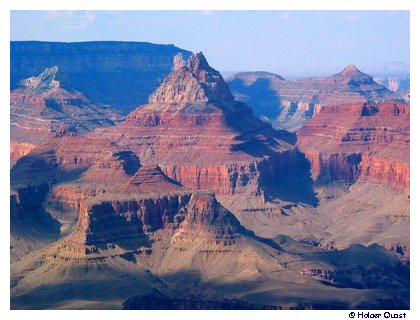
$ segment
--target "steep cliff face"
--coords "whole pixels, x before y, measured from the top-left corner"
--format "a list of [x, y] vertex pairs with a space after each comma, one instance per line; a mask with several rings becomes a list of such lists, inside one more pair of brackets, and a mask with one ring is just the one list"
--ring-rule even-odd
[[250, 194], [259, 194], [259, 183], [261, 174], [279, 174], [286, 169], [276, 159], [293, 153], [294, 148], [283, 140], [283, 133], [275, 131], [268, 125], [254, 117], [250, 109], [245, 105], [235, 101], [220, 73], [210, 67], [203, 55], [199, 53], [184, 61], [181, 56], [175, 56], [173, 71], [149, 99], [149, 104], [141, 106], [127, 116], [125, 120], [114, 128], [99, 130], [94, 134], [104, 136], [113, 141], [136, 152], [143, 163], [158, 163], [167, 175], [185, 185], [194, 189], [211, 190], [218, 194], [231, 195], [237, 192], [241, 192], [248, 187]]
[[410, 162], [402, 159], [395, 159], [385, 156], [387, 155], [381, 156], [381, 155], [365, 153], [362, 158], [360, 165], [361, 178], [375, 183], [379, 183], [391, 186], [394, 189], [405, 193], [409, 193], [410, 185]]
[[71, 43], [24, 41], [11, 41], [11, 88], [15, 89], [20, 80], [40, 73], [51, 66], [57, 66], [67, 73], [70, 86], [85, 93], [94, 102], [110, 105], [125, 113], [131, 111], [140, 103], [145, 103], [148, 97], [159, 85], [161, 81], [171, 70], [172, 59], [179, 52], [188, 57], [191, 53], [171, 45], [159, 45], [141, 42], [108, 42], [104, 41]]
[[257, 196], [263, 195], [262, 182], [268, 183], [274, 183], [280, 178], [286, 176], [290, 169], [294, 169], [298, 156], [295, 150], [288, 150], [268, 158], [261, 161], [256, 160], [252, 161], [238, 161], [237, 163], [217, 164], [196, 164], [192, 165], [184, 164], [162, 165], [162, 170], [169, 176], [194, 190], [210, 190], [220, 195], [226, 196], [238, 194], [246, 194]]
[[161, 197], [146, 197], [129, 200], [124, 200], [102, 201], [98, 204], [94, 204], [87, 206], [81, 206], [78, 223], [78, 229], [84, 232], [86, 237], [83, 241], [83, 245], [91, 245], [103, 243], [118, 243], [121, 239], [134, 238], [141, 238], [150, 233], [160, 229], [170, 229], [177, 228], [182, 221], [184, 216], [178, 211], [188, 203], [189, 195], [173, 195], [169, 194]]
[[310, 121], [306, 123], [298, 133], [298, 147], [306, 156], [311, 163], [313, 179], [322, 183], [337, 181], [352, 183], [361, 177], [372, 182], [382, 183], [407, 193], [409, 189], [409, 127], [410, 109], [409, 105], [397, 102], [390, 101], [379, 104], [356, 104], [336, 106], [324, 106], [319, 109], [317, 115]]
[[208, 244], [221, 245], [233, 245], [236, 239], [241, 237], [241, 233], [248, 236], [252, 234], [242, 227], [234, 215], [225, 208], [215, 199], [214, 194], [196, 193], [192, 197], [188, 205], [185, 210], [185, 218], [180, 227], [172, 238], [172, 243], [181, 243], [187, 239], [187, 242], [204, 241]]
[[340, 153], [322, 154], [315, 151], [306, 151], [305, 155], [311, 164], [311, 168], [312, 178], [317, 181], [323, 182], [336, 181], [341, 181], [349, 183], [356, 181], [359, 175], [359, 165], [362, 157], [361, 153], [346, 153], [342, 154]]
[[249, 72], [236, 74], [227, 78], [227, 82], [236, 98], [248, 104], [260, 118], [269, 122], [276, 128], [292, 131], [299, 130], [302, 124], [313, 117], [316, 109], [323, 105], [334, 105], [361, 102], [380, 102], [392, 99], [401, 99], [400, 95], [375, 82], [371, 76], [360, 71], [353, 65], [348, 65], [340, 73], [324, 78], [309, 78], [292, 81], [286, 80], [277, 75], [263, 72]]
[[[239, 164], [199, 165], [167, 165], [162, 167], [162, 170], [169, 176], [183, 184], [188, 186], [195, 190], [211, 190], [222, 195], [232, 195], [241, 191], [241, 187], [247, 186], [249, 181], [258, 179], [259, 174], [256, 169], [255, 163], [247, 163]], [[255, 190], [256, 194], [259, 190]]]

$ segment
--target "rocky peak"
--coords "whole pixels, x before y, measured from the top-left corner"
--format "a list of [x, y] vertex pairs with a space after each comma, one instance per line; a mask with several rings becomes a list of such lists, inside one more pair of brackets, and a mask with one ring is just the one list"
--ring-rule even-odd
[[198, 105], [210, 103], [220, 106], [233, 102], [233, 97], [228, 87], [219, 72], [210, 67], [202, 52], [191, 55], [186, 62], [179, 53], [174, 59], [173, 71], [164, 81], [161, 85], [149, 99], [150, 104], [178, 105], [180, 107], [187, 105]]
[[177, 185], [174, 181], [170, 179], [164, 174], [159, 166], [151, 164], [147, 164], [140, 167], [140, 168], [133, 176], [130, 181], [130, 185], [144, 185], [144, 186], [148, 185], [152, 189], [157, 186], [160, 185], [172, 184], [174, 183]]
[[192, 229], [208, 228], [213, 230], [213, 232], [224, 230], [221, 234], [227, 235], [243, 231], [243, 228], [233, 214], [231, 213], [216, 200], [214, 193], [200, 191], [194, 194], [191, 199], [187, 211], [187, 215], [183, 227], [185, 228], [188, 223], [189, 227], [196, 226]]
[[182, 54], [178, 53], [180, 54], [175, 55], [173, 61], [173, 71], [179, 70], [185, 67], [186, 67], [186, 62], [183, 58]]
[[349, 64], [339, 73], [334, 75], [328, 78], [336, 82], [353, 86], [357, 86], [357, 87], [364, 84], [374, 84], [374, 82], [373, 77], [360, 71], [355, 65], [351, 64]]
[[219, 72], [218, 72], [214, 69], [210, 67], [205, 57], [202, 52], [199, 52], [199, 53], [191, 55], [188, 60], [187, 63], [187, 68], [191, 70], [196, 76], [203, 72], [204, 71], [212, 75], [220, 76]]
[[360, 72], [356, 66], [352, 64], [350, 64], [346, 66], [345, 67], [342, 72], [343, 73], [349, 73]]
[[23, 80], [19, 83], [27, 90], [33, 92], [48, 92], [55, 89], [62, 88], [66, 82], [66, 78], [62, 71], [57, 66], [53, 66], [53, 67], [45, 69], [40, 75], [31, 77]]

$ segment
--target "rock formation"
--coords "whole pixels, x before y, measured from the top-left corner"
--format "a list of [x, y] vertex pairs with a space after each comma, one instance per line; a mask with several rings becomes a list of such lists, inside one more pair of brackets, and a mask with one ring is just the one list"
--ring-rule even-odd
[[40, 73], [52, 66], [57, 66], [67, 74], [70, 87], [74, 88], [84, 93], [95, 103], [110, 105], [125, 114], [131, 111], [140, 103], [146, 103], [148, 97], [159, 85], [162, 80], [171, 71], [172, 59], [178, 52], [188, 57], [191, 53], [171, 45], [163, 45], [141, 42], [102, 41], [65, 43], [61, 42], [11, 41], [11, 88], [15, 90], [20, 80]]
[[[238, 220], [214, 199], [214, 195], [201, 192], [190, 195], [187, 190], [169, 181], [157, 169], [141, 168], [123, 184], [132, 192], [123, 194], [114, 193], [124, 185], [117, 182], [116, 189], [105, 182], [100, 186], [106, 189], [104, 193], [87, 195], [80, 207], [79, 223], [70, 234], [42, 249], [15, 262], [12, 266], [12, 308], [47, 308], [80, 306], [77, 301], [73, 306], [71, 299], [87, 301], [82, 307], [90, 308], [96, 305], [89, 302], [100, 293], [101, 297], [95, 304], [101, 308], [121, 308], [126, 300], [136, 295], [156, 295], [167, 298], [148, 301], [147, 310], [157, 303], [163, 308], [170, 309], [170, 305], [181, 303], [195, 309], [201, 308], [188, 298], [192, 296], [199, 300], [217, 300], [222, 301], [214, 306], [231, 306], [235, 309], [268, 305], [274, 309], [313, 308], [322, 309], [355, 308], [361, 301], [374, 308], [384, 307], [370, 303], [379, 297], [392, 299], [397, 307], [405, 307], [404, 301], [408, 274], [407, 267], [389, 252], [383, 249], [360, 247], [356, 252], [330, 251], [308, 245], [282, 241], [280, 245], [274, 241], [258, 237], [241, 226]], [[75, 186], [91, 181], [88, 168]], [[370, 288], [369, 297], [359, 297], [366, 285]], [[120, 171], [125, 166], [105, 165], [107, 169]], [[290, 287], [294, 288], [293, 296], [300, 301], [290, 300]], [[245, 300], [238, 304], [231, 304], [232, 299]], [[39, 293], [40, 282], [47, 287]], [[178, 195], [186, 191], [183, 198]], [[170, 196], [174, 191], [177, 197]], [[264, 295], [254, 294], [263, 291]]]
[[[178, 229], [172, 230], [165, 227], [142, 237], [133, 237], [134, 226], [137, 222], [137, 232], [141, 234], [141, 223], [120, 211], [120, 217], [131, 222], [132, 228], [122, 228], [121, 224], [111, 223], [121, 231], [129, 231], [130, 238], [126, 233], [111, 233], [104, 223], [113, 216], [108, 214], [105, 220], [96, 221], [105, 211], [90, 214], [91, 222], [89, 230], [83, 243], [81, 235], [73, 233], [48, 247], [15, 263], [12, 270], [12, 308], [53, 308], [59, 306], [69, 308], [82, 306], [68, 299], [79, 299], [87, 302], [81, 307], [121, 308], [126, 300], [140, 294], [164, 299], [138, 300], [131, 308], [159, 309], [170, 309], [173, 304], [179, 308], [212, 308], [212, 303], [205, 304], [199, 301], [221, 301], [213, 307], [241, 309], [250, 307], [258, 309], [267, 304], [272, 309], [328, 309], [357, 308], [362, 302], [371, 308], [384, 308], [383, 304], [375, 304], [376, 299], [389, 299], [395, 308], [406, 307], [408, 268], [391, 253], [378, 247], [357, 247], [341, 251], [327, 251], [314, 247], [304, 250], [305, 245], [296, 245], [301, 251], [295, 251], [289, 246], [286, 250], [267, 239], [258, 239], [235, 223], [233, 215], [217, 204], [212, 196], [200, 194], [194, 201], [195, 195], [185, 208], [189, 211]], [[229, 240], [224, 236], [215, 240], [215, 234], [221, 235], [224, 230], [229, 230]], [[99, 293], [101, 297], [96, 303], [88, 302]], [[39, 283], [49, 285], [39, 293]], [[201, 210], [208, 207], [219, 208], [209, 212]], [[243, 303], [234, 304], [230, 302], [239, 298]], [[184, 226], [198, 227], [201, 232]], [[92, 234], [105, 237], [93, 239]], [[369, 295], [364, 294], [369, 288]], [[130, 308], [125, 302], [125, 308]]]
[[68, 86], [65, 76], [57, 66], [45, 70], [38, 76], [22, 80], [19, 87], [11, 92], [10, 108], [11, 116], [11, 160], [13, 165], [20, 156], [27, 154], [35, 146], [49, 139], [52, 133], [67, 128], [79, 133], [86, 133], [98, 127], [114, 125], [113, 124], [122, 117], [110, 107], [92, 104], [86, 96]]
[[375, 182], [386, 184], [398, 190], [408, 193], [409, 189], [409, 179], [410, 105], [392, 101], [377, 104], [361, 103], [332, 106], [324, 106], [319, 108], [315, 117], [304, 125], [298, 133], [298, 147], [307, 157], [311, 163], [313, 179], [326, 182], [331, 181], [341, 181], [349, 183], [355, 182], [359, 177]]
[[298, 135], [297, 145], [311, 163], [311, 172], [321, 201], [317, 211], [326, 213], [333, 219], [327, 230], [331, 235], [323, 239], [337, 247], [344, 247], [352, 243], [363, 243], [367, 244], [378, 243], [405, 256], [409, 256], [410, 246], [409, 236], [410, 140], [410, 106], [399, 102], [389, 101], [378, 104], [361, 103], [332, 106], [324, 106], [318, 109], [314, 118], [304, 124]]
[[247, 106], [235, 101], [221, 75], [209, 66], [203, 55], [199, 53], [190, 57], [186, 63], [180, 56], [176, 56], [173, 71], [149, 99], [149, 104], [141, 106], [127, 116], [123, 122], [114, 128], [96, 131], [96, 133], [134, 151], [144, 163], [158, 163], [167, 175], [185, 185], [194, 189], [206, 189], [221, 194], [231, 195], [251, 187], [254, 194], [260, 193], [257, 181], [264, 170], [274, 176], [283, 174], [285, 170], [285, 158], [293, 158], [295, 150], [292, 146], [282, 140], [282, 132], [277, 132], [268, 125], [254, 117]]
[[185, 219], [181, 224], [174, 236], [172, 242], [177, 244], [181, 243], [187, 239], [187, 243], [189, 242], [204, 241], [208, 244], [221, 245], [226, 246], [234, 244], [236, 239], [241, 237], [241, 233], [249, 236], [251, 233], [243, 228], [235, 216], [217, 202], [213, 194], [199, 192], [193, 195], [188, 205], [185, 210]]
[[401, 99], [399, 95], [374, 81], [372, 76], [365, 74], [357, 69], [354, 65], [347, 65], [340, 73], [324, 78], [308, 78], [291, 81], [274, 74], [262, 72], [249, 72], [236, 74], [227, 78], [227, 82], [236, 98], [252, 107], [256, 114], [261, 118], [271, 123], [275, 128], [293, 131], [299, 130], [303, 123], [313, 117], [316, 109], [322, 105], [335, 105], [348, 103], [367, 102], [381, 102], [392, 99]]
[[[84, 136], [80, 136], [69, 130], [62, 129], [54, 134], [49, 140], [33, 149], [30, 153], [18, 160], [11, 170], [11, 214], [12, 242], [16, 242], [11, 253], [17, 258], [28, 252], [19, 248], [21, 242], [25, 248], [27, 242], [31, 241], [31, 247], [36, 247], [38, 243], [45, 245], [44, 237], [41, 232], [55, 235], [48, 237], [49, 242], [57, 240], [60, 233], [60, 228], [65, 229], [73, 224], [78, 217], [77, 212], [72, 211], [72, 215], [68, 215], [68, 211], [61, 207], [57, 213], [48, 208], [48, 200], [53, 187], [61, 183], [75, 179], [96, 161], [117, 151], [108, 141], [97, 139], [90, 139]], [[72, 207], [77, 207], [79, 203], [75, 202]], [[32, 226], [28, 231], [26, 225]]]
[[[235, 100], [220, 74], [210, 67], [200, 52], [184, 61], [181, 56], [175, 56], [173, 71], [150, 97], [149, 102], [133, 111], [119, 124], [82, 134], [69, 125], [56, 128], [39, 145], [17, 152], [23, 155], [11, 169], [11, 309], [85, 308], [194, 309], [206, 308], [282, 309], [409, 308], [409, 253], [407, 196], [408, 184], [409, 106], [398, 102], [316, 107], [317, 114], [298, 134], [298, 149], [291, 144], [292, 136], [254, 117], [249, 107]], [[54, 76], [52, 80], [44, 81], [44, 76], [26, 80], [27, 89], [43, 99], [44, 92], [59, 92], [62, 98], [62, 81]], [[333, 197], [315, 197], [310, 169], [316, 185], [343, 184], [345, 191]], [[362, 87], [371, 83], [363, 75], [353, 76]], [[346, 82], [346, 75], [339, 75], [335, 81]]]
[[219, 72], [211, 68], [202, 54], [198, 53], [185, 61], [179, 56], [175, 57], [173, 71], [149, 99], [149, 104], [140, 106], [128, 115], [125, 120], [116, 126], [96, 130], [94, 135], [114, 141], [122, 148], [126, 148], [136, 153], [144, 164], [158, 164], [167, 176], [194, 190], [207, 190], [215, 193], [219, 201], [236, 215], [245, 226], [252, 229], [252, 219], [249, 213], [280, 216], [283, 205], [290, 212], [273, 225], [273, 230], [283, 223], [285, 219], [289, 219], [288, 228], [291, 236], [297, 234], [297, 230], [305, 237], [311, 234], [295, 215], [302, 214], [299, 210], [290, 211], [290, 202], [286, 198], [276, 204], [272, 201], [285, 192], [289, 192], [285, 186], [290, 179], [301, 185], [298, 198], [306, 197], [311, 203], [316, 201], [308, 178], [300, 171], [301, 165], [305, 165], [296, 149], [288, 142], [292, 142], [291, 135], [284, 131], [276, 131], [268, 124], [254, 117], [249, 107], [242, 103], [235, 101]]

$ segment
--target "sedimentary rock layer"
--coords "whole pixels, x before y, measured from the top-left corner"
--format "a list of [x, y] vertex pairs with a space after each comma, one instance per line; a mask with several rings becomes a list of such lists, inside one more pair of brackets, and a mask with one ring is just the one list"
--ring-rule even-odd
[[204, 56], [200, 52], [184, 61], [181, 56], [175, 56], [173, 71], [149, 99], [149, 104], [143, 105], [128, 115], [126, 119], [115, 127], [96, 131], [96, 133], [118, 143], [122, 147], [126, 147], [135, 152], [143, 163], [158, 163], [166, 174], [172, 178], [191, 188], [211, 190], [219, 194], [232, 194], [249, 186], [253, 194], [257, 194], [262, 173], [278, 175], [285, 171], [285, 159], [293, 158], [294, 148], [283, 140], [287, 134], [273, 130], [270, 126], [254, 117], [248, 106], [235, 101], [228, 87], [219, 73], [209, 66]]
[[321, 107], [314, 118], [305, 124], [299, 132], [297, 145], [311, 162], [313, 179], [322, 182], [341, 181], [349, 183], [355, 182], [359, 177], [373, 182], [385, 184], [407, 193], [409, 189], [409, 147], [410, 109], [409, 105], [393, 101], [377, 104], [363, 103]]

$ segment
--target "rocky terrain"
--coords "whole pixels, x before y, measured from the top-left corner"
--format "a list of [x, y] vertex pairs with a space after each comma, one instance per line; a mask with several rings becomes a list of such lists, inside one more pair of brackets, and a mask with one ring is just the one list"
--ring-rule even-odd
[[[410, 135], [410, 106], [399, 102], [389, 101], [382, 103], [361, 103], [333, 106], [324, 106], [320, 108], [314, 118], [306, 123], [298, 133], [297, 146], [311, 163], [311, 171], [319, 197], [324, 197], [328, 201], [322, 201], [318, 210], [332, 212], [329, 216], [337, 218], [341, 225], [335, 232], [335, 239], [349, 237], [363, 243], [367, 239], [409, 255], [409, 239]], [[382, 202], [387, 204], [382, 206]]]
[[69, 87], [66, 76], [57, 66], [45, 69], [40, 75], [22, 80], [17, 88], [11, 92], [10, 99], [11, 150], [11, 161], [12, 165], [22, 156], [27, 154], [37, 145], [48, 140], [52, 133], [57, 132], [62, 128], [66, 127], [81, 134], [89, 132], [98, 127], [113, 125], [123, 117], [109, 106], [93, 104], [84, 94]]
[[[151, 299], [143, 308], [200, 308], [200, 301], [209, 301], [201, 308], [267, 309], [313, 308], [330, 309], [359, 307], [364, 303], [371, 307], [381, 307], [380, 298], [392, 299], [399, 308], [405, 306], [408, 268], [399, 259], [380, 247], [356, 247], [349, 249], [351, 259], [346, 251], [331, 252], [282, 237], [267, 239], [259, 237], [242, 226], [235, 216], [218, 203], [213, 194], [205, 192], [192, 192], [169, 179], [158, 169], [141, 166], [131, 154], [115, 155], [110, 159], [98, 160], [74, 181], [57, 184], [79, 194], [83, 197], [70, 197], [61, 190], [55, 190], [47, 196], [47, 211], [52, 212], [50, 204], [68, 206], [72, 202], [78, 202], [79, 220], [67, 235], [62, 229], [60, 239], [28, 254], [12, 263], [12, 308], [133, 308], [142, 308], [142, 302], [128, 305], [125, 301], [139, 295], [158, 294], [158, 299]], [[99, 182], [92, 172], [97, 170], [96, 166], [105, 170], [107, 174]], [[284, 290], [292, 285], [296, 288], [292, 296]], [[334, 288], [341, 288], [342, 296], [332, 295]], [[64, 217], [56, 216], [57, 221], [65, 221]], [[110, 185], [110, 178], [117, 183]], [[363, 277], [358, 278], [361, 269]]]
[[[394, 101], [379, 104], [358, 102], [345, 105], [316, 107], [316, 114], [295, 137], [286, 131], [278, 131], [255, 116], [247, 105], [236, 101], [220, 74], [210, 66], [201, 52], [185, 59], [180, 55], [175, 56], [172, 71], [150, 97], [148, 104], [142, 104], [117, 125], [86, 130], [74, 130], [74, 124], [52, 130], [35, 145], [30, 145], [11, 168], [11, 309], [391, 309], [409, 308], [409, 153], [409, 105]], [[26, 82], [61, 89], [60, 81], [41, 81], [39, 77]], [[42, 98], [44, 89], [35, 94]]]
[[[278, 216], [281, 211], [289, 212], [272, 225], [274, 229], [283, 231], [286, 222], [289, 235], [312, 236], [313, 230], [309, 230], [301, 223], [302, 219], [313, 221], [319, 219], [300, 210], [300, 204], [294, 207], [287, 197], [279, 198], [278, 193], [290, 192], [285, 186], [289, 180], [300, 185], [299, 201], [312, 203], [316, 201], [314, 194], [310, 188], [311, 182], [309, 175], [299, 170], [306, 160], [292, 144], [294, 138], [288, 132], [275, 130], [268, 124], [256, 118], [245, 104], [235, 101], [228, 87], [219, 73], [209, 66], [204, 56], [200, 53], [192, 56], [186, 61], [180, 56], [175, 57], [173, 71], [162, 83], [149, 99], [149, 104], [140, 106], [128, 115], [125, 120], [116, 126], [96, 130], [94, 135], [114, 141], [121, 147], [130, 149], [137, 154], [143, 163], [158, 163], [166, 175], [195, 190], [209, 190], [216, 193], [223, 205], [236, 214], [244, 225], [251, 228], [252, 221], [248, 221], [249, 213], [266, 216], [272, 214]], [[322, 229], [321, 221], [316, 221], [315, 225]]]
[[334, 181], [341, 181], [351, 183], [355, 182], [359, 177], [374, 182], [387, 185], [397, 190], [409, 193], [410, 106], [399, 102], [389, 101], [382, 103], [361, 103], [333, 106], [324, 106], [319, 108], [315, 117], [304, 125], [298, 133], [297, 147], [304, 153], [311, 163], [312, 176], [314, 180], [323, 182]]
[[95, 41], [65, 43], [59, 42], [21, 41], [11, 41], [11, 89], [15, 89], [19, 84], [20, 80], [39, 74], [52, 66], [57, 66], [67, 74], [70, 86], [87, 95], [92, 102], [109, 105], [126, 114], [141, 103], [145, 103], [149, 95], [158, 87], [160, 83], [171, 71], [172, 59], [177, 53], [181, 53], [188, 57], [191, 53], [171, 45], [163, 45], [141, 42]]
[[296, 80], [286, 80], [278, 75], [265, 72], [249, 72], [239, 73], [228, 77], [227, 82], [236, 98], [248, 104], [260, 118], [271, 123], [276, 129], [283, 129], [295, 132], [300, 129], [303, 123], [313, 117], [316, 109], [323, 105], [340, 104], [362, 102], [380, 102], [392, 99], [401, 99], [400, 95], [391, 91], [384, 86], [374, 81], [373, 77], [362, 72], [353, 65], [347, 65], [340, 73], [324, 78], [308, 78]]

